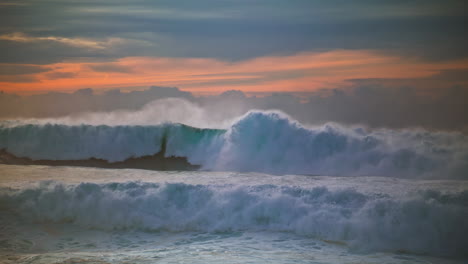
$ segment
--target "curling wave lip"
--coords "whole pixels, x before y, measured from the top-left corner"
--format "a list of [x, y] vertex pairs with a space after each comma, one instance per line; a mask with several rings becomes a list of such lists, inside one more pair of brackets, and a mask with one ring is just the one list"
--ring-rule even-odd
[[351, 176], [362, 175], [427, 178], [464, 178], [468, 173], [468, 140], [465, 135], [458, 133], [434, 132], [419, 130], [377, 130], [369, 132], [361, 128], [348, 128], [333, 124], [312, 128], [305, 127], [279, 111], [251, 111], [237, 120], [227, 129], [205, 129], [192, 127], [181, 124], [166, 123], [150, 126], [96, 126], [86, 125], [72, 126], [56, 124], [26, 124], [14, 126], [0, 126], [0, 148], [18, 157], [25, 157], [34, 160], [72, 160], [101, 159], [111, 163], [119, 162], [129, 159], [154, 155], [161, 152], [164, 157], [182, 157], [192, 165], [199, 165], [201, 170], [212, 170], [250, 172], [262, 172], [274, 174], [344, 175]]

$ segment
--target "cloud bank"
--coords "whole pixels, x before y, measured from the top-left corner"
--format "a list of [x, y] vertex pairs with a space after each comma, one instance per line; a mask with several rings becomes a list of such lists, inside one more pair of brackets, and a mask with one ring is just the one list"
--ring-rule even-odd
[[[12, 51], [0, 54], [0, 63], [30, 63], [35, 64], [60, 62], [79, 57], [98, 58], [113, 60], [124, 57], [136, 56], [197, 57], [237, 60], [275, 54], [292, 54], [307, 51], [319, 51], [341, 49], [369, 49], [382, 50], [429, 59], [451, 59], [467, 56], [466, 9], [464, 0], [448, 0], [444, 1], [430, 0], [379, 2], [365, 0], [347, 1], [281, 1], [277, 0], [239, 1], [225, 1], [205, 0], [195, 3], [168, 1], [150, 1], [146, 0], [128, 1], [44, 1], [18, 0], [5, 2], [0, 7], [0, 35], [6, 36], [0, 42], [0, 49]], [[118, 43], [108, 42], [111, 38], [120, 39]]]
[[261, 96], [248, 96], [240, 91], [228, 91], [222, 94], [197, 97], [190, 93], [175, 88], [161, 87], [153, 87], [142, 91], [122, 92], [118, 90], [111, 90], [98, 95], [91, 89], [82, 89], [70, 94], [66, 93], [50, 93], [38, 95], [22, 96], [4, 93], [0, 93], [0, 119], [6, 120], [39, 118], [43, 122], [75, 124], [142, 125], [158, 124], [165, 121], [179, 122], [199, 127], [225, 127], [234, 119], [253, 109], [267, 110], [274, 109], [281, 110], [302, 123], [310, 125], [319, 125], [330, 122], [334, 122], [349, 125], [357, 124], [375, 128], [396, 128], [421, 127], [426, 129], [467, 131], [468, 125], [465, 106], [468, 99], [468, 89], [463, 87], [454, 87], [429, 91], [408, 87], [388, 89], [388, 87], [367, 85], [347, 90], [328, 90], [305, 94], [277, 93]]
[[219, 92], [229, 90], [241, 90], [245, 92], [310, 92], [314, 90], [349, 87], [355, 80], [380, 82], [412, 82], [412, 86], [422, 87], [428, 84], [443, 88], [455, 85], [468, 85], [468, 80], [462, 77], [468, 73], [468, 60], [463, 58], [447, 61], [433, 62], [371, 50], [334, 50], [325, 52], [305, 52], [292, 55], [276, 55], [259, 57], [234, 62], [221, 59], [188, 57], [184, 58], [158, 57], [127, 57], [112, 61], [70, 61], [45, 65], [15, 64], [0, 64], [0, 74], [11, 78], [11, 72], [15, 72], [15, 79], [0, 79], [0, 86], [3, 91], [18, 93], [33, 93], [39, 91], [69, 91], [91, 87], [98, 89], [146, 87], [156, 83], [161, 86], [176, 86], [195, 93]]

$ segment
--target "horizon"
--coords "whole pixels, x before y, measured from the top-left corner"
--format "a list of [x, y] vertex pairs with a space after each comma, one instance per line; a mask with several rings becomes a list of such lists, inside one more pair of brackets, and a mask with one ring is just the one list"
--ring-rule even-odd
[[468, 260], [468, 2], [464, 0], [147, 0], [0, 0], [0, 264], [99, 263], [118, 264], [181, 263], [208, 264], [271, 263], [330, 264], [359, 263], [405, 264], [414, 263], [466, 264]]

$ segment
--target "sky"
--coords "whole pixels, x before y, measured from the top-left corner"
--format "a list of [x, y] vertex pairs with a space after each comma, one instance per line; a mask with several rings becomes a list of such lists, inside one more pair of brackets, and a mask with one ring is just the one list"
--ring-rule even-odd
[[195, 95], [217, 94], [235, 89], [246, 94], [297, 93], [313, 93], [325, 90], [361, 89], [370, 86], [385, 89], [417, 89], [419, 93], [436, 95], [457, 87], [468, 87], [468, 45], [466, 0], [445, 0], [383, 1], [361, 0], [350, 1], [288, 0], [235, 0], [165, 1], [141, 0], [127, 1], [91, 0], [9, 0], [0, 2], [0, 90], [6, 93], [25, 95], [54, 92], [73, 92], [80, 89], [91, 88], [97, 92], [119, 89], [125, 91], [145, 90], [152, 86], [175, 87]]

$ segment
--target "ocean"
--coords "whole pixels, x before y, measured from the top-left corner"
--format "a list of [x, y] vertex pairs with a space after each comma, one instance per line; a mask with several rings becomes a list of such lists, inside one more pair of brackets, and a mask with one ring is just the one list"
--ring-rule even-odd
[[0, 257], [3, 263], [269, 263], [465, 263], [468, 225], [467, 218], [468, 182], [444, 180], [408, 180], [386, 177], [340, 177], [285, 175], [281, 176], [255, 173], [209, 172], [163, 172], [128, 169], [123, 170], [64, 167], [1, 165], [1, 228]]
[[[468, 239], [468, 140], [462, 133], [425, 131], [421, 129], [403, 130], [371, 130], [360, 127], [346, 127], [335, 124], [313, 127], [302, 125], [282, 113], [252, 111], [225, 128], [200, 128], [174, 123], [151, 125], [101, 125], [27, 122], [5, 122], [0, 125], [0, 149], [12, 156], [1, 157], [0, 176], [0, 263], [466, 263]], [[181, 170], [179, 161], [161, 170], [144, 170], [138, 167], [153, 162], [165, 163], [171, 157], [183, 158], [185, 163], [197, 165], [189, 170]], [[61, 166], [49, 166], [58, 161]]]

